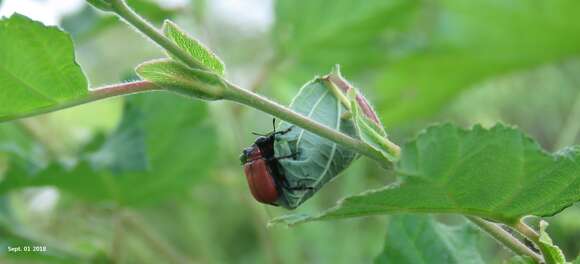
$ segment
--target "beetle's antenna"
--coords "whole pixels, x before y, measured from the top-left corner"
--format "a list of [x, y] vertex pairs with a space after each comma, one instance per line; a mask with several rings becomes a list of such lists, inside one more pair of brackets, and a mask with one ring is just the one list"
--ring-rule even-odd
[[265, 137], [271, 135], [269, 134], [263, 134], [255, 132], [251, 132], [253, 135], [258, 136], [264, 136]]
[[273, 130], [272, 134], [276, 134], [276, 118], [273, 118]]

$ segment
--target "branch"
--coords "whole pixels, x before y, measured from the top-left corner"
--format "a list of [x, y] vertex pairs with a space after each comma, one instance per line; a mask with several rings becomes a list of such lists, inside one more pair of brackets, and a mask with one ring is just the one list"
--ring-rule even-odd
[[113, 97], [152, 91], [165, 90], [160, 87], [150, 82], [144, 81], [136, 81], [138, 82], [123, 83], [92, 89], [86, 96], [68, 101], [57, 105], [36, 109], [32, 112], [22, 113], [0, 117], [0, 122], [2, 122], [29, 117], [52, 112], [68, 108]]

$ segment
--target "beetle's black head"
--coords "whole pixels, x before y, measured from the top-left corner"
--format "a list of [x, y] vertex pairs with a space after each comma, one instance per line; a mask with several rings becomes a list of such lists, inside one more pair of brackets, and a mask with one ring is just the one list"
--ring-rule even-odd
[[270, 143], [274, 141], [272, 140], [275, 139], [271, 136], [260, 136], [255, 140], [255, 144], [259, 146], [262, 146]]
[[253, 148], [250, 147], [243, 150], [242, 154], [240, 156], [240, 160], [242, 164], [242, 165], [247, 163], [248, 161], [249, 155], [250, 157], [252, 150], [253, 152]]

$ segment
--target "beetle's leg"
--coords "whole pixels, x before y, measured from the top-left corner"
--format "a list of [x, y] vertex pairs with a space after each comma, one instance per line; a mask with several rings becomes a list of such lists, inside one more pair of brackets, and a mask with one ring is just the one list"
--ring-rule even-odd
[[295, 125], [291, 126], [287, 129], [283, 131], [276, 131], [271, 134], [273, 135], [284, 135], [290, 132], [294, 127], [294, 126]]
[[303, 180], [298, 180], [298, 185], [294, 186], [288, 186], [287, 189], [295, 191], [309, 191], [314, 190], [316, 189], [312, 186], [308, 186], [308, 184], [304, 183]]
[[278, 160], [286, 159], [291, 158], [296, 159], [299, 153], [297, 152], [294, 153], [286, 156], [276, 157], [275, 157], [268, 159], [267, 160], [267, 161]]
[[285, 178], [282, 182], [283, 187], [288, 190], [293, 191], [308, 191], [315, 190], [315, 187], [311, 186], [310, 186], [303, 181], [311, 180], [309, 181], [314, 181], [316, 180], [308, 179], [299, 179], [296, 186], [290, 186], [289, 182]]

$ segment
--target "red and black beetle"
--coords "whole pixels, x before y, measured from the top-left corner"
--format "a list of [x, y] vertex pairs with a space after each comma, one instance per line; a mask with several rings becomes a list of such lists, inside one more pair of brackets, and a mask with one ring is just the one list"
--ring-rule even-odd
[[244, 150], [240, 158], [244, 168], [244, 172], [246, 176], [251, 193], [256, 200], [263, 203], [277, 206], [276, 202], [280, 196], [282, 192], [281, 188], [287, 188], [287, 182], [280, 169], [279, 159], [294, 157], [295, 154], [284, 157], [275, 157], [274, 144], [276, 139], [276, 135], [283, 135], [291, 131], [292, 127], [287, 130], [278, 132], [274, 131], [267, 135], [260, 135], [252, 146]]

